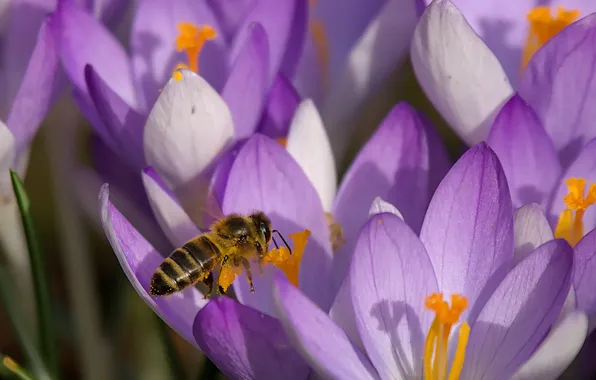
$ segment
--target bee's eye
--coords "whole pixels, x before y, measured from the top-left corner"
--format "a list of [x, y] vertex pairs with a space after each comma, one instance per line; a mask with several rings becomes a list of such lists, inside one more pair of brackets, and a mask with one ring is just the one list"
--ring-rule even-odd
[[266, 241], [269, 242], [271, 235], [269, 228], [266, 223], [262, 222], [261, 222], [259, 227]]

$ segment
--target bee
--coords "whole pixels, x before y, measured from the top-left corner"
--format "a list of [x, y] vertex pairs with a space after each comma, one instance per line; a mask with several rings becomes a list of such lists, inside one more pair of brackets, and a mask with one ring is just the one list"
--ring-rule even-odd
[[[283, 236], [276, 230], [272, 230], [271, 220], [261, 211], [247, 215], [231, 214], [213, 223], [209, 232], [197, 236], [172, 252], [160, 265], [154, 273], [151, 280], [150, 289], [151, 295], [158, 296], [169, 295], [183, 290], [201, 281], [207, 286], [209, 295], [213, 292], [214, 283], [213, 276], [214, 270], [221, 269], [228, 265], [244, 268], [250, 287], [250, 291], [254, 292], [251, 269], [249, 260], [256, 257], [261, 258], [272, 241], [279, 250], [278, 244], [271, 234], [277, 233], [291, 254], [291, 250]], [[224, 293], [222, 288], [218, 286], [218, 293]]]

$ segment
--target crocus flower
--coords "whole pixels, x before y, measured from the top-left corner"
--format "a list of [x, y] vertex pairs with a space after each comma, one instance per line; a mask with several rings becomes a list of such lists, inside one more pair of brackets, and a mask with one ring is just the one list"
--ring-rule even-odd
[[511, 201], [505, 176], [496, 155], [483, 143], [467, 151], [445, 177], [432, 198], [419, 236], [394, 213], [386, 212], [374, 215], [361, 231], [349, 272], [332, 309], [331, 317], [309, 300], [282, 276], [275, 278], [275, 303], [285, 330], [304, 358], [316, 372], [326, 378], [343, 379], [555, 379], [573, 359], [583, 344], [587, 329], [586, 311], [593, 311], [594, 303], [586, 310], [561, 311], [572, 284], [579, 293], [593, 287], [593, 277], [583, 276], [584, 282], [575, 282], [574, 272], [580, 270], [569, 245], [563, 240], [551, 240], [538, 246], [514, 266], [515, 245]]
[[[358, 156], [335, 196], [335, 167], [327, 135], [312, 100], [304, 100], [293, 118], [285, 147], [264, 135], [257, 134], [233, 148], [214, 170], [212, 185], [224, 214], [237, 213], [245, 214], [261, 209], [271, 218], [273, 226], [286, 236], [294, 237], [294, 254], [299, 257], [298, 245], [307, 243], [302, 258], [288, 263], [284, 270], [287, 276], [323, 309], [329, 309], [336, 289], [334, 274], [341, 261], [350, 261], [350, 253], [346, 248], [352, 240], [351, 236], [366, 219], [371, 202], [379, 195], [400, 205], [405, 219], [418, 229], [430, 194], [445, 171], [446, 163], [442, 146], [420, 116], [406, 104], [397, 105]], [[253, 269], [255, 293], [251, 293], [244, 277], [233, 282], [240, 303], [222, 296], [208, 303], [198, 289], [192, 288], [164, 298], [149, 297], [149, 279], [168, 251], [158, 252], [117, 209], [109, 198], [108, 187], [103, 187], [100, 197], [102, 222], [107, 236], [126, 274], [140, 296], [171, 326], [192, 344], [200, 348], [229, 376], [235, 378], [278, 378], [283, 375], [304, 379], [307, 371], [303, 362], [289, 345], [275, 316], [272, 299], [271, 284], [274, 267], [268, 265], [261, 276]], [[181, 70], [182, 80], [171, 79], [162, 91], [147, 123], [175, 134], [185, 128], [187, 147], [192, 148], [194, 141], [202, 137], [201, 129], [191, 121], [208, 121], [217, 128], [232, 128], [226, 104], [217, 92], [201, 77], [187, 70]], [[191, 204], [181, 201], [171, 185], [186, 161], [173, 156], [159, 157], [159, 167], [145, 167], [142, 177], [155, 217], [173, 246], [179, 246], [201, 232], [194, 221], [196, 211]], [[346, 244], [333, 255], [333, 245], [341, 242], [342, 235]], [[309, 230], [308, 242], [294, 232]], [[200, 151], [187, 148], [188, 161]], [[330, 217], [334, 220], [335, 229], [328, 226]], [[210, 104], [211, 108], [199, 108], [199, 104]]]
[[354, 119], [366, 99], [378, 91], [390, 73], [396, 69], [405, 57], [417, 22], [424, 8], [423, 0], [373, 0], [367, 1], [347, 0], [310, 0], [309, 31], [304, 53], [301, 58], [297, 73], [293, 81], [302, 96], [313, 99], [321, 111], [321, 115], [330, 137], [336, 160], [341, 160], [356, 126]]
[[[568, 165], [583, 145], [596, 136], [596, 129], [592, 127], [591, 107], [584, 107], [592, 101], [594, 94], [592, 77], [593, 67], [589, 64], [594, 58], [593, 40], [595, 16], [589, 14], [596, 9], [596, 3], [588, 1], [561, 1], [561, 5], [568, 6], [573, 15], [549, 16], [548, 10], [540, 8], [536, 19], [523, 19], [523, 12], [530, 12], [537, 4], [525, 2], [485, 2], [436, 0], [428, 6], [418, 25], [412, 42], [411, 55], [415, 73], [426, 94], [444, 118], [466, 143], [473, 145], [487, 138], [489, 129], [498, 110], [513, 94], [515, 89], [534, 110], [553, 142], [564, 165]], [[527, 29], [529, 51], [526, 55], [527, 67], [522, 62], [522, 47], [526, 43], [523, 35]], [[502, 17], [493, 23], [499, 26], [498, 33], [488, 24], [497, 17]], [[492, 13], [491, 18], [480, 15], [484, 11]], [[520, 26], [528, 22], [528, 28]], [[504, 46], [512, 52], [506, 53]], [[580, 20], [567, 26], [575, 19]], [[516, 72], [515, 59], [518, 63]]]

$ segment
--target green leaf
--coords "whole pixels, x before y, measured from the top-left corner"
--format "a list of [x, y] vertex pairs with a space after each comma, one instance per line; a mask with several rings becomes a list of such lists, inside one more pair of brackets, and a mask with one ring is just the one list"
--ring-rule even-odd
[[14, 192], [20, 211], [28, 247], [35, 292], [38, 318], [41, 348], [42, 355], [51, 373], [56, 377], [58, 373], [58, 361], [55, 335], [49, 288], [49, 284], [46, 276], [44, 259], [30, 213], [30, 203], [22, 182], [18, 175], [15, 171], [11, 170], [10, 173]]
[[33, 373], [35, 374], [35, 379], [40, 380], [47, 380], [51, 379], [43, 362], [32, 339], [21, 315], [20, 310], [15, 302], [11, 288], [12, 283], [11, 276], [8, 269], [4, 266], [0, 266], [0, 300], [15, 331], [30, 365]]
[[172, 338], [170, 334], [169, 328], [156, 314], [158, 327], [161, 336], [164, 343], [166, 352], [168, 359], [172, 375], [172, 379], [186, 379], [186, 375], [183, 364], [181, 362], [177, 354]]

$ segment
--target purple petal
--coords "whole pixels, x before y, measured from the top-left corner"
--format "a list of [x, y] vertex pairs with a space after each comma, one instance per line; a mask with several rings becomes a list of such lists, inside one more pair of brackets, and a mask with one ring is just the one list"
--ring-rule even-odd
[[269, 73], [269, 52], [267, 35], [261, 24], [252, 24], [247, 38], [243, 43], [244, 45], [234, 63], [222, 92], [222, 97], [228, 105], [234, 121], [235, 131], [237, 139], [245, 138], [251, 135], [256, 129], [268, 91]]
[[539, 246], [554, 238], [552, 230], [541, 206], [534, 204], [528, 204], [516, 210], [514, 214], [514, 250], [515, 262], [519, 262]]
[[377, 214], [387, 213], [391, 213], [399, 218], [403, 221], [404, 220], [403, 216], [399, 210], [395, 206], [379, 197], [376, 197], [373, 202], [369, 211], [369, 218]]
[[273, 138], [286, 138], [288, 133], [289, 126], [293, 116], [300, 102], [300, 96], [287, 78], [282, 74], [278, 74], [275, 79], [269, 92], [266, 106], [263, 112], [263, 117], [259, 126], [259, 132]]
[[502, 269], [509, 264], [513, 256], [513, 230], [512, 207], [505, 176], [497, 157], [485, 143], [481, 143], [464, 154], [445, 177], [437, 189], [429, 205], [420, 236], [426, 248], [434, 268], [440, 289], [448, 298], [451, 293], [458, 293], [467, 297], [472, 306], [489, 280], [498, 281]]
[[56, 42], [50, 25], [52, 21], [50, 17], [42, 24], [37, 37], [37, 41], [30, 58], [25, 72], [7, 118], [7, 125], [14, 134], [16, 154], [21, 154], [29, 145], [42, 121], [49, 109], [56, 86], [58, 85], [57, 74], [58, 56]]
[[175, 197], [152, 167], [148, 167], [143, 170], [142, 177], [145, 188], [154, 214], [159, 224], [166, 234], [173, 246], [180, 246], [201, 233], [184, 210]]
[[592, 48], [596, 42], [596, 13], [582, 19], [566, 28], [553, 38], [536, 53], [525, 70], [519, 85], [519, 93], [534, 109], [554, 143], [564, 167], [575, 158], [584, 144], [596, 136], [596, 130], [593, 126], [593, 122], [596, 117], [596, 108], [589, 106], [596, 101], [596, 83], [593, 79], [596, 68], [596, 51]]
[[403, 215], [405, 220], [415, 231], [419, 231], [430, 197], [429, 190], [429, 155], [426, 130], [421, 119], [415, 110], [405, 103], [400, 103], [391, 111], [356, 157], [343, 179], [336, 198], [333, 215], [342, 226], [348, 243], [337, 252], [336, 257], [338, 261], [336, 269], [337, 280], [341, 281], [350, 262], [353, 244], [360, 228], [367, 219], [370, 207], [374, 199], [378, 196], [397, 207]]
[[[259, 0], [256, 5], [248, 15], [241, 26], [234, 42], [246, 40], [246, 35], [250, 33], [250, 25], [253, 23], [260, 23], [264, 28], [269, 39], [269, 80], [271, 82], [280, 69], [287, 49], [292, 48], [288, 45], [292, 35], [294, 26], [292, 22], [299, 3], [305, 0], [289, 0], [285, 1], [271, 0]], [[240, 50], [236, 49], [231, 52], [231, 57], [236, 57]]]
[[225, 296], [212, 300], [197, 314], [193, 328], [194, 336], [199, 346], [227, 377], [234, 379], [288, 379], [305, 380], [308, 375], [308, 367], [292, 347], [278, 320], [274, 319]]
[[300, 59], [303, 53], [308, 31], [309, 16], [309, 0], [297, 0], [292, 19], [289, 38], [286, 43], [286, 49], [279, 69], [279, 73], [282, 73], [290, 78], [294, 77]]
[[590, 316], [594, 316], [596, 312], [596, 228], [584, 236], [574, 248], [574, 272], [573, 283], [576, 293], [577, 301], [577, 305], [580, 310], [586, 311]]
[[302, 355], [318, 374], [326, 378], [331, 378], [340, 380], [363, 379], [370, 379], [379, 378], [370, 362], [366, 357], [350, 340], [344, 331], [329, 318], [329, 316], [282, 276], [277, 276], [275, 283], [275, 295], [277, 309], [284, 327], [293, 344], [297, 347]]
[[89, 94], [91, 99], [97, 110], [97, 114], [102, 122], [100, 125], [95, 125], [96, 130], [104, 139], [108, 138], [107, 144], [116, 149], [121, 157], [134, 169], [139, 169], [144, 166], [143, 137], [145, 117], [132, 108], [101, 79], [92, 66], [88, 65], [85, 68], [85, 77]]
[[144, 149], [147, 163], [155, 168], [169, 186], [174, 190], [187, 184], [196, 178], [231, 141], [233, 134], [233, 125], [232, 118], [226, 104], [215, 90], [200, 76], [188, 70], [180, 70], [183, 77], [180, 81], [172, 78], [163, 89], [147, 120], [144, 135]]
[[[133, 21], [130, 43], [135, 82], [135, 89], [142, 109], [150, 109], [158, 96], [159, 91], [170, 78], [178, 63], [188, 63], [184, 52], [176, 52], [175, 41], [179, 33], [178, 24], [182, 22], [188, 22], [198, 25], [209, 25], [219, 32], [217, 21], [210, 8], [204, 1], [182, 0], [173, 1], [153, 0], [140, 1]], [[201, 51], [199, 59], [199, 66], [200, 74], [218, 91], [222, 88], [228, 67], [227, 60], [227, 50], [223, 36], [218, 36], [213, 40], [207, 41]]]
[[196, 314], [206, 303], [201, 293], [193, 287], [179, 293], [166, 297], [151, 297], [148, 292], [150, 280], [152, 275], [161, 262], [163, 258], [136, 230], [109, 201], [109, 189], [106, 183], [100, 191], [100, 203], [101, 217], [104, 231], [127, 277], [141, 298], [171, 327], [190, 343], [197, 347], [193, 334], [193, 324]]
[[341, 284], [329, 313], [329, 315], [336, 325], [342, 329], [354, 346], [362, 352], [366, 352], [356, 323], [353, 301], [351, 295], [350, 284], [347, 277], [344, 282]]
[[513, 375], [520, 365], [527, 361], [557, 319], [570, 288], [573, 262], [573, 252], [564, 240], [553, 240], [543, 245], [516, 266], [507, 276], [492, 295], [480, 313], [477, 320], [471, 325], [471, 332], [467, 348], [462, 378], [503, 379]]
[[211, 8], [213, 13], [216, 17], [221, 30], [227, 42], [229, 42], [233, 40], [239, 28], [248, 14], [256, 4], [258, 0], [206, 0], [206, 2]]
[[[593, 159], [596, 157], [596, 138], [586, 144], [577, 157], [565, 171], [562, 176], [557, 188], [555, 188], [552, 199], [552, 203], [548, 209], [547, 215], [551, 222], [551, 226], [556, 226], [559, 214], [566, 208], [564, 201], [564, 197], [568, 192], [568, 188], [564, 181], [572, 177], [583, 178], [589, 183], [596, 183], [596, 160]], [[589, 231], [596, 227], [596, 207], [589, 207], [586, 211], [583, 218], [584, 224], [584, 231]]]
[[96, 72], [115, 93], [126, 103], [134, 107], [136, 104], [131, 75], [131, 68], [129, 59], [125, 51], [113, 34], [90, 14], [67, 1], [59, 2], [56, 14], [55, 32], [59, 39], [61, 59], [66, 72], [72, 82], [82, 94], [87, 94], [87, 87], [85, 81], [84, 67], [88, 64], [92, 65]]
[[487, 142], [498, 156], [506, 175], [514, 207], [519, 207], [528, 203], [537, 203], [545, 206], [549, 200], [548, 198], [553, 188], [559, 179], [562, 169], [552, 142], [535, 115], [534, 111], [518, 95], [514, 95], [503, 107], [497, 116], [492, 126]]
[[392, 214], [380, 214], [373, 217], [363, 228], [357, 243], [349, 275], [350, 291], [359, 332], [369, 357], [382, 378], [415, 378], [422, 377], [423, 371], [422, 361], [426, 334], [431, 324], [433, 315], [424, 308], [424, 300], [430, 294], [439, 290], [430, 260], [424, 247], [414, 232], [400, 219]]
[[[232, 213], [250, 214], [256, 210], [264, 211], [271, 219], [274, 228], [279, 230], [285, 236], [308, 228], [311, 232], [301, 264], [299, 275], [300, 289], [326, 311], [331, 306], [332, 296], [329, 282], [329, 275], [331, 264], [331, 252], [329, 231], [320, 199], [309, 180], [298, 165], [281, 145], [263, 135], [254, 135], [240, 150], [230, 172], [224, 198], [222, 210], [226, 215]], [[274, 311], [271, 289], [271, 271], [265, 270], [265, 276], [255, 276], [255, 293], [250, 293], [245, 279], [238, 279], [235, 283], [238, 298], [245, 304], [272, 315]]]

